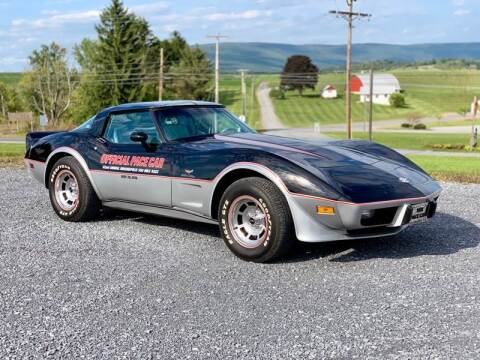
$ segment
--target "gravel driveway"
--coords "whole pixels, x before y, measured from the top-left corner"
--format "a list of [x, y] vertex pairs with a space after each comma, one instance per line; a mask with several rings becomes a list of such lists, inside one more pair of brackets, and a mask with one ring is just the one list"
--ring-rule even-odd
[[480, 185], [445, 184], [438, 216], [429, 223], [413, 226], [397, 237], [375, 240], [299, 246], [286, 262], [260, 265], [237, 260], [225, 247], [215, 226], [121, 213], [113, 214], [95, 223], [71, 224], [60, 221], [50, 208], [47, 192], [20, 170], [0, 169], [0, 358], [43, 358], [49, 355], [55, 358], [187, 358], [248, 359], [359, 358], [478, 358], [480, 354], [480, 230]]

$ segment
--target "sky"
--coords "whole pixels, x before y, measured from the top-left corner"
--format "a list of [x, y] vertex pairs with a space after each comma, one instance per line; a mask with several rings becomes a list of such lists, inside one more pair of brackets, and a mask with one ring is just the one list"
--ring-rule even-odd
[[[229, 42], [270, 42], [300, 44], [343, 44], [346, 38], [346, 21], [329, 14], [328, 10], [341, 10], [346, 8], [346, 0], [199, 0], [195, 1], [179, 0], [124, 0], [124, 4], [132, 11], [148, 20], [154, 33], [161, 38], [167, 38], [172, 31], [177, 30], [192, 44], [211, 42], [206, 36], [219, 33], [227, 36]], [[480, 24], [480, 0], [358, 0], [355, 4], [356, 10], [373, 14], [370, 20], [360, 20], [355, 23], [354, 43], [382, 43], [407, 44], [437, 42], [479, 42]], [[100, 11], [109, 4], [110, 0], [0, 0], [0, 71], [22, 71], [28, 67], [28, 55], [42, 44], [54, 41], [69, 49], [86, 37], [95, 38], [94, 26], [98, 21]]]

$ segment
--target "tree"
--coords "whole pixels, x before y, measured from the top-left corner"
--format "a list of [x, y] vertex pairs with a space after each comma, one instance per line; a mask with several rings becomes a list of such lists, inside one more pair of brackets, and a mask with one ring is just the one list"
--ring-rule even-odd
[[8, 112], [13, 112], [20, 111], [24, 109], [24, 104], [20, 95], [16, 87], [12, 86], [8, 86], [0, 82], [0, 120], [6, 120]]
[[36, 112], [45, 114], [49, 120], [50, 124], [57, 125], [65, 115], [71, 104], [73, 88], [73, 78], [75, 74], [68, 66], [66, 59], [66, 49], [61, 47], [55, 43], [48, 45], [42, 45], [40, 50], [35, 50], [29, 58], [31, 70], [25, 73], [21, 82], [22, 87], [27, 99], [31, 99], [32, 109]]
[[208, 75], [211, 71], [211, 65], [205, 52], [198, 48], [191, 48], [187, 46], [181, 53], [181, 60], [177, 65], [173, 65], [170, 69], [173, 82], [168, 86], [174, 98], [179, 99], [202, 100], [207, 100], [212, 91], [212, 85]]
[[314, 89], [318, 82], [318, 70], [317, 66], [313, 64], [311, 60], [308, 56], [300, 55], [295, 55], [288, 58], [281, 75], [281, 88], [289, 90], [289, 89], [298, 90], [301, 96], [303, 94], [303, 90], [306, 88]]
[[81, 104], [80, 114], [85, 117], [93, 114], [103, 107], [129, 102], [145, 100], [147, 94], [152, 88], [151, 79], [159, 65], [148, 62], [158, 57], [153, 56], [152, 51], [159, 47], [159, 41], [152, 33], [146, 20], [128, 11], [120, 0], [112, 0], [111, 4], [100, 14], [100, 23], [96, 26], [97, 40], [83, 40], [75, 49], [76, 58], [82, 69], [82, 82], [77, 96]]
[[398, 93], [394, 93], [390, 95], [389, 102], [392, 107], [396, 108], [400, 108], [405, 107], [406, 103], [405, 101], [405, 97], [402, 94]]

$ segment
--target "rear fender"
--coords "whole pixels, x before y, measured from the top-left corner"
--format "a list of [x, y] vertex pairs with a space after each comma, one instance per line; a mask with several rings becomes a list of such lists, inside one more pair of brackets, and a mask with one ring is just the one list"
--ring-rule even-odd
[[48, 157], [46, 161], [46, 170], [44, 175], [45, 179], [45, 183], [48, 187], [48, 178], [50, 171], [48, 171], [54, 164], [55, 159], [56, 159], [58, 154], [64, 153], [74, 157], [82, 167], [88, 178], [99, 199], [102, 199], [101, 194], [97, 186], [93, 180], [90, 170], [85, 160], [80, 153], [76, 150], [72, 148], [68, 147], [59, 147], [52, 152]]

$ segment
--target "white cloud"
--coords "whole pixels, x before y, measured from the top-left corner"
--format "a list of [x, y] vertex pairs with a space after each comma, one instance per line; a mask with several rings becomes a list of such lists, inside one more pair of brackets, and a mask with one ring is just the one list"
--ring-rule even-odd
[[204, 17], [208, 20], [213, 21], [238, 20], [244, 19], [245, 20], [254, 19], [262, 17], [268, 17], [272, 15], [272, 11], [246, 10], [248, 11], [240, 12], [217, 13], [210, 14]]
[[465, 0], [452, 0], [453, 5], [458, 6], [463, 6], [465, 4]]
[[0, 57], [0, 65], [4, 66], [15, 65], [23, 65], [28, 63], [26, 62], [28, 62], [26, 58], [8, 57]]
[[91, 22], [97, 20], [100, 14], [100, 10], [89, 10], [91, 11], [77, 12], [73, 12], [63, 13], [52, 11], [49, 16], [36, 20], [14, 19], [11, 23], [13, 27], [27, 27], [39, 29], [42, 28], [57, 27], [61, 25], [67, 24], [78, 23], [86, 23]]
[[168, 4], [165, 2], [163, 2], [159, 1], [161, 2], [143, 4], [135, 5], [130, 7], [129, 9], [134, 12], [141, 15], [151, 15], [155, 13], [162, 12], [168, 9]]
[[466, 16], [471, 14], [471, 10], [465, 9], [458, 9], [460, 10], [456, 10], [453, 14], [456, 16]]

